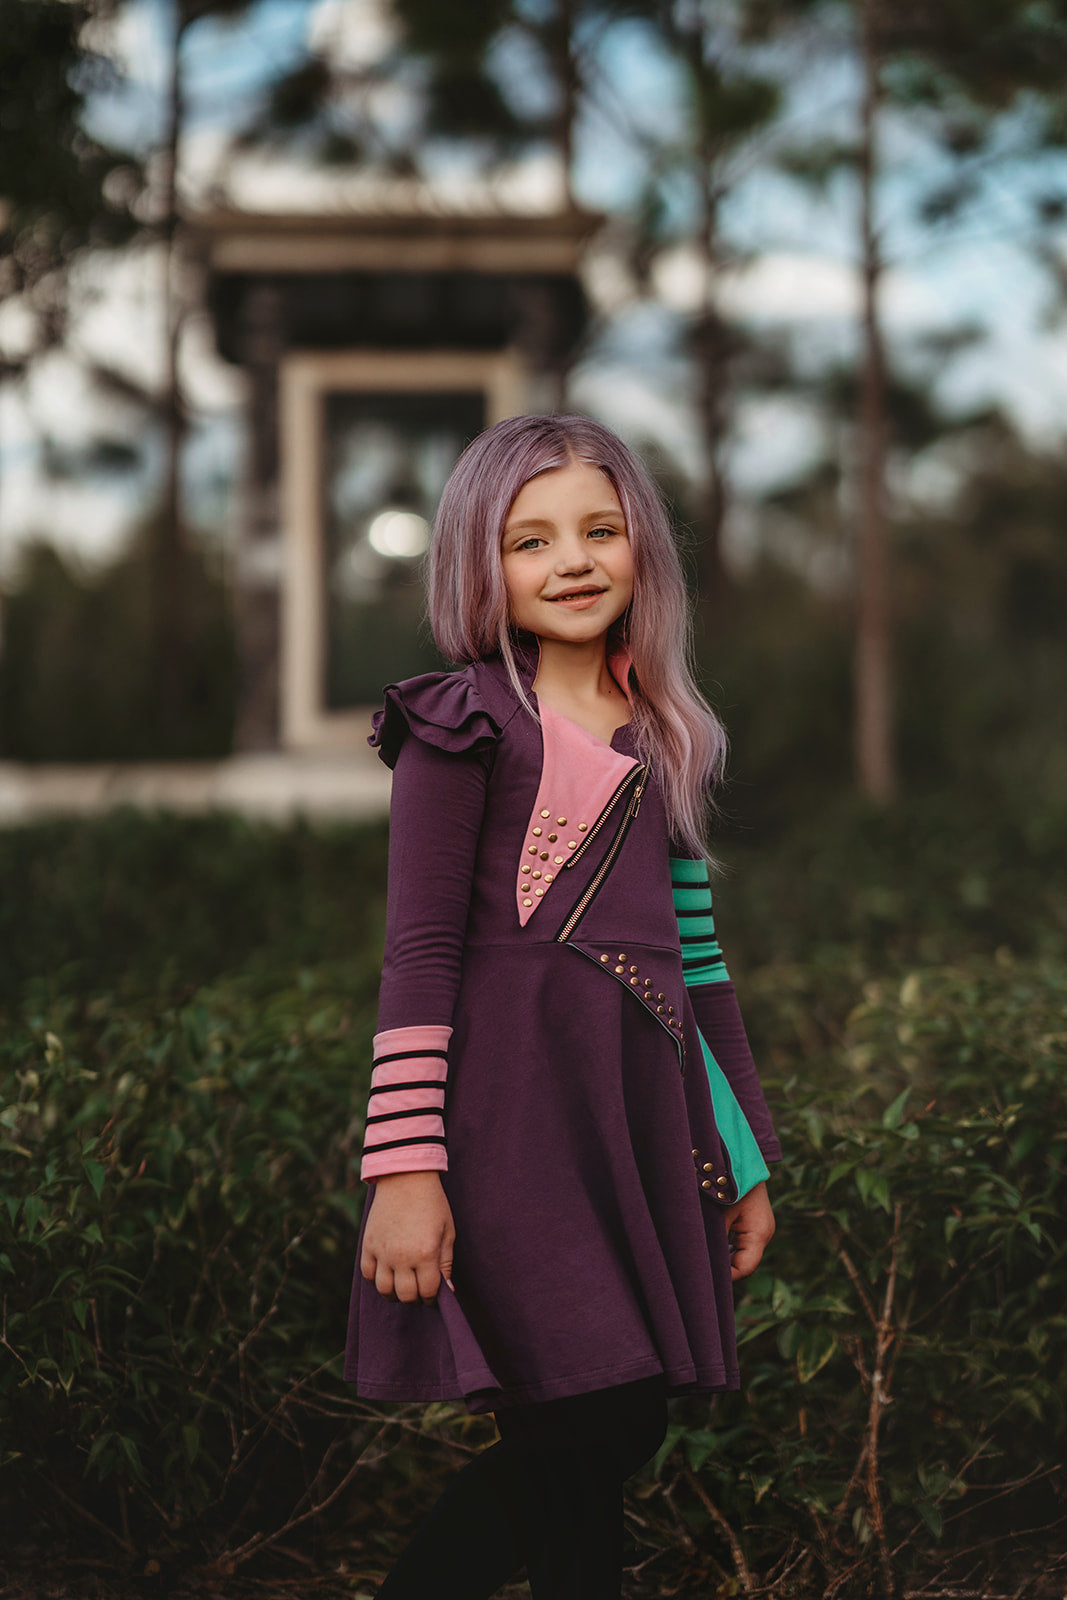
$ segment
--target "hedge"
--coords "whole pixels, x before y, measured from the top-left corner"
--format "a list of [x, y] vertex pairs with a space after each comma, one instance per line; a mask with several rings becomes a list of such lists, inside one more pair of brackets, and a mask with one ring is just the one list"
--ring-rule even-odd
[[[369, 1579], [381, 1574], [417, 1507], [468, 1452], [492, 1442], [493, 1423], [458, 1406], [406, 1407], [365, 1403], [341, 1382], [339, 1356], [362, 1192], [357, 1173], [377, 970], [370, 957], [288, 973], [237, 973], [176, 999], [31, 990], [10, 1012], [0, 1045], [1, 1486], [8, 1515], [36, 1538], [94, 1541], [127, 1565], [211, 1563], [227, 1572], [302, 1536], [318, 1551], [342, 1545]], [[727, 1593], [761, 1585], [779, 1593], [863, 1593], [975, 1545], [1001, 1554], [1008, 1535], [1062, 1518], [1059, 1450], [1064, 1431], [1067, 1265], [1055, 1218], [1063, 1209], [1065, 984], [1059, 967], [1002, 955], [885, 978], [869, 970], [768, 968], [750, 976], [749, 1003], [764, 1016], [786, 1163], [773, 1174], [780, 1232], [738, 1305], [745, 1388], [742, 1397], [676, 1399], [665, 1447], [628, 1487], [628, 1534], [646, 1573]], [[797, 1012], [815, 1008], [821, 1027], [797, 1031]]]

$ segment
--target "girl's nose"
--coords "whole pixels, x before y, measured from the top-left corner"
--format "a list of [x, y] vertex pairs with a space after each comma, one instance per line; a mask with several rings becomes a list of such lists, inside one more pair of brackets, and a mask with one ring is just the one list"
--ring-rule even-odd
[[588, 571], [593, 565], [591, 554], [586, 543], [578, 538], [560, 544], [555, 569], [562, 574]]

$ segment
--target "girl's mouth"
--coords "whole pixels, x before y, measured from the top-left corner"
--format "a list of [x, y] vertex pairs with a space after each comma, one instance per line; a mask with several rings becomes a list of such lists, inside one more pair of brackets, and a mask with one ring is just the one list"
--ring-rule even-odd
[[550, 603], [563, 604], [571, 608], [584, 608], [593, 604], [605, 591], [601, 589], [589, 588], [584, 588], [564, 592], [555, 596], [547, 597]]

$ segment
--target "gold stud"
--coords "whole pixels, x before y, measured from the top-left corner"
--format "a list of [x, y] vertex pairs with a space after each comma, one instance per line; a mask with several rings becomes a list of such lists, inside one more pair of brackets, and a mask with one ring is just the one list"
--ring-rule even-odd
[[550, 812], [546, 809], [543, 809], [540, 814], [542, 818], [546, 819], [550, 816]]
[[662, 993], [658, 993], [656, 997], [658, 1001], [662, 1002], [665, 1001], [666, 996]]
[[577, 848], [577, 841], [569, 841], [568, 846], [569, 849], [573, 850]]
[[631, 965], [630, 970], [631, 974], [637, 974], [639, 970], [636, 965]]
[[620, 962], [624, 962], [628, 959], [624, 953], [619, 953], [617, 958]]
[[702, 1152], [697, 1148], [693, 1148], [691, 1153], [694, 1158], [698, 1158]]
[[578, 825], [579, 831], [586, 831], [588, 825], [584, 822], [580, 822]]
[[608, 954], [602, 953], [599, 960], [603, 963], [609, 962], [610, 958]]
[[663, 1005], [657, 1005], [656, 1009], [658, 1014], [662, 1015], [664, 1011]]
[[540, 859], [546, 862], [549, 858], [549, 852], [543, 850], [540, 854]]
[[617, 965], [614, 970], [615, 970], [616, 974], [622, 975], [625, 971], [625, 968], [619, 965]]
[[673, 1015], [674, 1011], [673, 1005], [668, 1005], [667, 1009], [669, 1014]]
[[711, 1163], [705, 1163], [703, 1166], [703, 1170], [708, 1173], [714, 1173], [714, 1165]]
[[723, 1187], [727, 1186], [728, 1180], [726, 1176], [722, 1174], [716, 1181], [718, 1186]]
[[541, 827], [538, 826], [533, 828], [532, 832], [534, 836], [541, 836], [543, 831]]
[[703, 1180], [701, 1185], [703, 1189], [708, 1190], [712, 1189], [713, 1186], [710, 1180]]
[[532, 874], [532, 878], [536, 880], [541, 878], [542, 874], [540, 870], [534, 870]]
[[537, 855], [537, 845], [532, 845], [528, 848], [528, 852], [532, 855]]
[[652, 985], [652, 981], [651, 978], [646, 977], [643, 981], [645, 987], [649, 989]]
[[564, 817], [559, 817], [557, 820], [559, 826], [565, 826], [567, 819]]
[[533, 903], [532, 899], [526, 897], [523, 901], [523, 905], [527, 907], [531, 906]]
[[557, 842], [558, 834], [553, 832], [548, 835], [548, 842], [553, 843]]
[[628, 980], [632, 986], [636, 986], [638, 982], [638, 978], [632, 977]]
[[538, 887], [534, 892], [535, 896], [539, 897], [543, 895], [544, 891], [543, 887]]
[[546, 872], [544, 875], [544, 880], [546, 884], [551, 883], [553, 880], [554, 874]]
[[564, 857], [560, 855], [554, 856], [554, 861], [556, 865], [561, 865], [564, 861]]

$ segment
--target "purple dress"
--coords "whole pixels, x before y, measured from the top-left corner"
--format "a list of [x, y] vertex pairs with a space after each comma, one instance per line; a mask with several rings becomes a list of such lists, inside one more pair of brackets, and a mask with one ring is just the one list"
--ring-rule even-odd
[[[424, 1146], [434, 1157], [409, 1166], [437, 1166], [456, 1226], [452, 1280], [429, 1307], [386, 1301], [358, 1270], [364, 1231], [375, 1197], [372, 1183], [357, 1247], [344, 1374], [366, 1398], [393, 1401], [464, 1400], [470, 1412], [579, 1393], [665, 1373], [668, 1395], [714, 1392], [738, 1387], [729, 1258], [723, 1213], [704, 1175], [724, 1165], [697, 1026], [722, 1067], [768, 1161], [781, 1157], [729, 981], [686, 988], [669, 862], [690, 853], [671, 841], [654, 772], [645, 779], [639, 807], [625, 791], [542, 851], [537, 806], [553, 780], [574, 789], [574, 768], [552, 780], [541, 726], [523, 709], [500, 660], [491, 658], [456, 672], [428, 674], [389, 688], [371, 741], [393, 769], [386, 948], [379, 1004], [379, 1030], [451, 1027], [442, 1117], [448, 1141]], [[628, 725], [600, 746], [607, 767], [639, 775]], [[527, 854], [550, 881], [534, 902]], [[572, 867], [555, 867], [550, 853], [580, 844]], [[522, 655], [520, 677], [529, 692], [537, 659]]]

